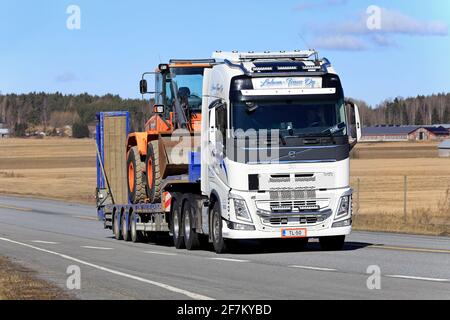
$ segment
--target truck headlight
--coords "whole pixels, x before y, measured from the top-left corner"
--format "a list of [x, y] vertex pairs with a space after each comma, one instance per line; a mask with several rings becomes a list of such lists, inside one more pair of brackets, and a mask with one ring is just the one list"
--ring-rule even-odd
[[339, 206], [337, 214], [337, 218], [338, 217], [349, 214], [350, 210], [351, 198], [351, 196], [343, 196], [345, 197], [341, 197]]
[[237, 219], [242, 221], [253, 222], [246, 204], [246, 200], [242, 199], [233, 198], [234, 207], [236, 216]]

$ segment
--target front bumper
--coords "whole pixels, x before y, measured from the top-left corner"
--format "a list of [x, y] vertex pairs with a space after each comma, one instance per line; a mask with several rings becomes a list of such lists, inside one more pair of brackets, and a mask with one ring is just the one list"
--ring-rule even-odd
[[[279, 239], [283, 237], [281, 233], [283, 228], [273, 229], [275, 230], [260, 231], [256, 230], [254, 231], [232, 230], [227, 227], [225, 222], [222, 229], [223, 237], [226, 239], [244, 240], [247, 239]], [[306, 238], [318, 238], [323, 237], [336, 236], [349, 235], [352, 230], [351, 226], [347, 227], [337, 228], [331, 228], [319, 230], [310, 230], [307, 226], [305, 227], [306, 231]]]
[[[267, 216], [262, 215], [258, 207], [261, 202], [259, 202], [264, 195], [247, 192], [231, 192], [245, 200], [253, 222], [243, 221], [237, 218], [234, 212], [233, 200], [228, 202], [231, 203], [228, 214], [224, 219], [222, 231], [223, 237], [227, 239], [274, 239], [283, 238], [282, 231], [286, 229], [303, 229], [306, 238], [312, 238], [348, 235], [352, 232], [351, 222], [352, 216], [352, 206], [350, 205], [347, 213], [338, 217], [337, 213], [341, 198], [348, 195], [352, 199], [352, 188], [344, 188], [342, 189], [329, 190], [317, 194], [317, 199], [326, 199], [326, 207], [320, 207], [320, 213], [329, 212], [325, 220], [309, 223], [301, 223], [298, 217], [299, 213], [287, 214], [289, 222], [284, 224], [280, 223], [275, 225], [268, 222]], [[229, 221], [236, 223], [254, 227], [254, 230], [241, 230], [230, 227]], [[338, 222], [342, 222], [347, 220], [349, 225], [341, 225], [338, 227], [332, 227]], [[296, 217], [291, 220], [290, 216]]]

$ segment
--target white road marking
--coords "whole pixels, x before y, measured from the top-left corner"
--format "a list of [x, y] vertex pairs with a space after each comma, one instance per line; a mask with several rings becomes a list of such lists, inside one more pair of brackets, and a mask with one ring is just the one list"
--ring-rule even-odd
[[435, 282], [450, 282], [450, 279], [441, 279], [437, 278], [421, 277], [414, 276], [396, 275], [386, 275], [386, 277], [394, 278], [398, 278], [412, 280], [430, 281]]
[[72, 217], [80, 219], [82, 220], [95, 221], [99, 221], [98, 218], [87, 216], [74, 216]]
[[98, 250], [115, 250], [112, 248], [101, 247], [87, 246], [81, 246], [81, 248], [89, 249]]
[[241, 260], [237, 259], [225, 258], [209, 258], [212, 260], [226, 261], [229, 262], [238, 262], [242, 263], [245, 262], [249, 262], [249, 260]]
[[170, 253], [155, 251], [145, 251], [145, 253], [160, 255], [172, 256], [176, 256], [178, 254], [174, 253]]
[[0, 238], [0, 242], [1, 241], [7, 242], [26, 247], [42, 252], [58, 256], [64, 259], [72, 261], [106, 272], [134, 280], [145, 283], [165, 289], [172, 292], [181, 294], [193, 299], [198, 300], [213, 300], [215, 299], [199, 294], [195, 293], [182, 289], [177, 288], [166, 284], [150, 280], [115, 270], [81, 260], [67, 255], [48, 250], [24, 243], [23, 243], [5, 238]]
[[293, 265], [288, 267], [292, 268], [296, 268], [308, 270], [323, 271], [331, 272], [335, 271], [339, 271], [337, 269], [329, 268], [317, 267], [309, 266], [305, 266]]
[[38, 240], [32, 240], [34, 241], [30, 241], [34, 243], [45, 244], [51, 244], [55, 245], [60, 243], [56, 242], [44, 241]]

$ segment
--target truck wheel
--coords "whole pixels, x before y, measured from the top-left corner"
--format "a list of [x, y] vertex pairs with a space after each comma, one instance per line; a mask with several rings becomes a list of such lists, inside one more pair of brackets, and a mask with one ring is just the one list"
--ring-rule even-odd
[[172, 234], [174, 243], [174, 246], [178, 249], [183, 249], [184, 247], [183, 229], [182, 225], [183, 225], [182, 221], [181, 206], [182, 202], [180, 201], [182, 200], [177, 197], [173, 196], [172, 200], [171, 229]]
[[331, 237], [323, 237], [319, 239], [320, 245], [321, 245], [321, 249], [325, 251], [335, 251], [340, 250], [343, 248], [345, 241], [345, 236], [335, 236]]
[[123, 240], [128, 241], [126, 242], [130, 241], [130, 233], [127, 227], [128, 227], [126, 221], [126, 217], [127, 215], [124, 211], [121, 216], [121, 226], [122, 236]]
[[146, 163], [146, 174], [147, 172], [146, 187], [147, 195], [151, 203], [155, 203], [161, 200], [161, 195], [160, 191], [161, 183], [161, 178], [159, 152], [159, 148], [158, 141], [153, 141], [148, 144]]
[[136, 226], [137, 215], [134, 211], [131, 216], [131, 241], [135, 243], [138, 243], [143, 241], [142, 233], [141, 232], [136, 230], [137, 229]]
[[119, 213], [116, 211], [113, 216], [113, 229], [114, 235], [116, 240], [122, 240], [122, 234], [120, 230]]
[[195, 229], [195, 219], [194, 208], [191, 197], [187, 197], [184, 202], [183, 207], [183, 218], [184, 238], [184, 242], [187, 250], [197, 250], [200, 246], [199, 236]]
[[143, 173], [145, 165], [141, 160], [139, 152], [137, 146], [131, 148], [128, 154], [127, 164], [128, 190], [129, 199], [132, 204], [145, 203], [146, 197], [145, 184], [144, 177], [144, 173]]
[[220, 205], [218, 201], [214, 204], [214, 206], [212, 212], [212, 236], [214, 248], [217, 254], [227, 253], [227, 246], [225, 240], [222, 235], [222, 226], [223, 224], [222, 217], [220, 209]]

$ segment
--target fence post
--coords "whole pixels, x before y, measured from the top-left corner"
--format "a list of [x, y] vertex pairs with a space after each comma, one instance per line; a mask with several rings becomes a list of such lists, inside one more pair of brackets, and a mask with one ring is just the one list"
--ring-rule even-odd
[[406, 223], [407, 219], [407, 202], [408, 184], [408, 177], [406, 176], [404, 176], [404, 220]]
[[359, 214], [360, 208], [360, 179], [358, 176], [357, 183], [357, 202], [356, 213]]

